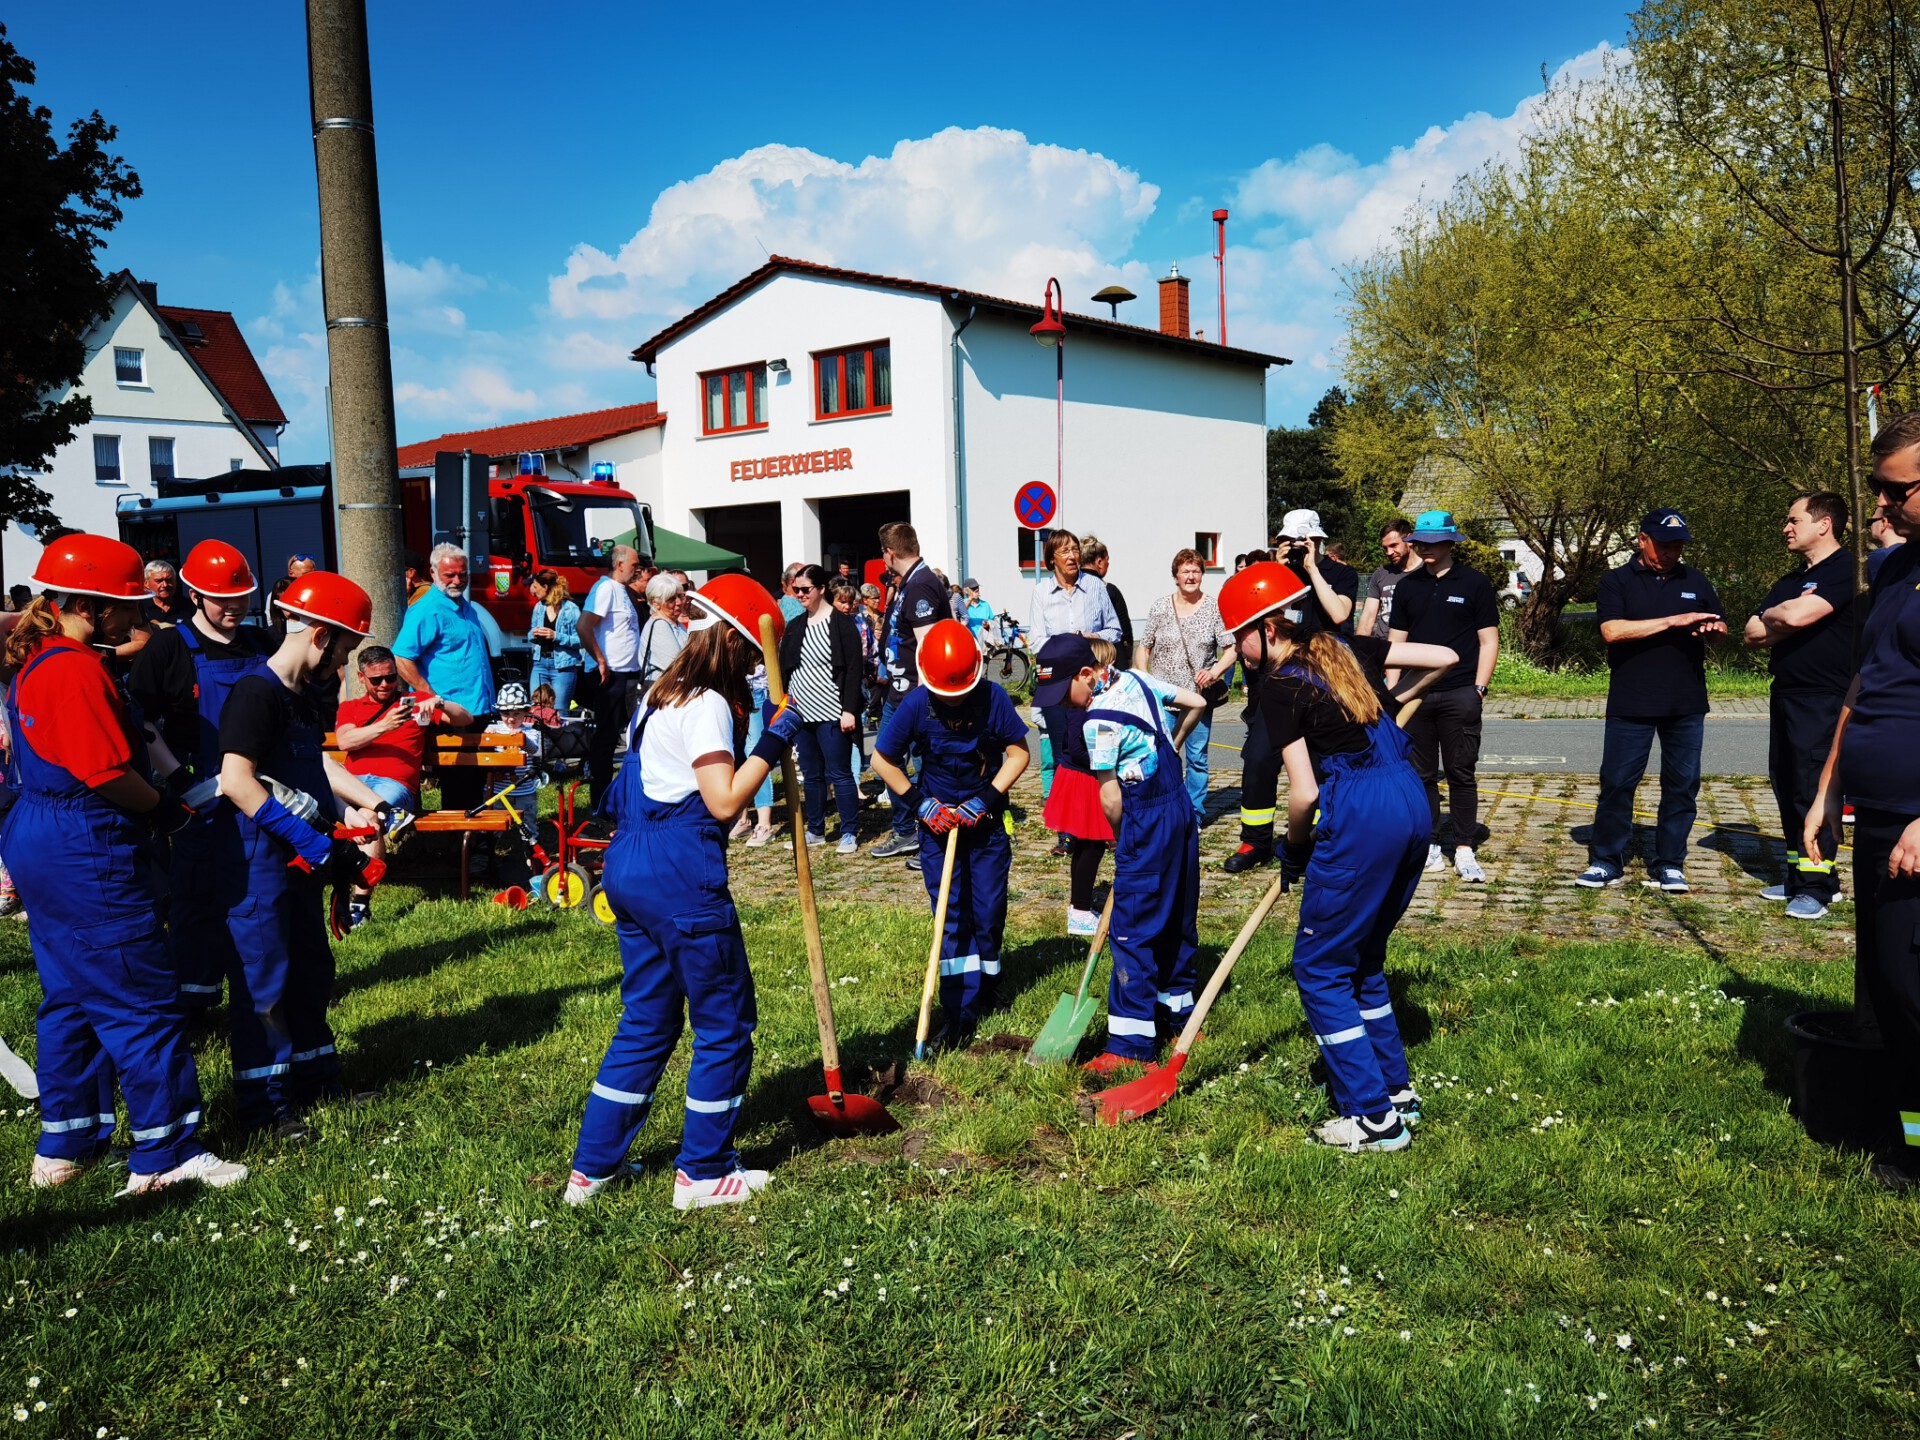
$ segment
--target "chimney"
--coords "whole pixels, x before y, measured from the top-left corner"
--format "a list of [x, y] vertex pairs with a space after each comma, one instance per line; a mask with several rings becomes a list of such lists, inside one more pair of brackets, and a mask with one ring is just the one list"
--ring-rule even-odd
[[136, 280], [136, 285], [145, 297], [149, 304], [157, 305], [157, 282], [146, 280]]
[[1162, 333], [1190, 339], [1189, 278], [1179, 274], [1177, 263], [1170, 267], [1169, 275], [1159, 281], [1160, 309], [1159, 329]]

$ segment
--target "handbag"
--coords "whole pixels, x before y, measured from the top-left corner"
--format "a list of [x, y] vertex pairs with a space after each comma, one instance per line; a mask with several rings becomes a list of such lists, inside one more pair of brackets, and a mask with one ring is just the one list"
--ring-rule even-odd
[[[1199, 692], [1210, 710], [1218, 708], [1229, 700], [1231, 693], [1231, 686], [1225, 678], [1221, 676]], [[1170, 598], [1169, 617], [1175, 628], [1191, 673], [1197, 672], [1198, 668], [1194, 663], [1176, 610]]]

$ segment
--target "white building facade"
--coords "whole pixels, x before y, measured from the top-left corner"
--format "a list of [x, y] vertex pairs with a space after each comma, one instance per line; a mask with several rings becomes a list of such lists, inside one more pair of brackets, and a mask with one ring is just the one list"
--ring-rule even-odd
[[[88, 333], [86, 363], [78, 389], [92, 399], [94, 415], [55, 456], [48, 468], [29, 477], [49, 494], [52, 511], [70, 528], [117, 537], [116, 503], [123, 494], [155, 497], [166, 480], [208, 478], [234, 469], [277, 468], [282, 413], [226, 312], [162, 311], [148, 289], [123, 271], [110, 313]], [[0, 549], [7, 584], [27, 582], [45, 543], [25, 527], [7, 525]], [[232, 400], [212, 376], [219, 375], [235, 392]]]
[[954, 288], [851, 272], [777, 257], [634, 352], [655, 373], [664, 425], [657, 463], [623, 469], [620, 482], [652, 506], [656, 523], [746, 555], [753, 574], [769, 582], [786, 560], [877, 560], [877, 527], [901, 519], [915, 525], [925, 558], [955, 581], [977, 577], [988, 602], [1023, 619], [1038, 566], [1038, 534], [1018, 522], [1014, 496], [1031, 481], [1056, 482], [1057, 454], [1065, 457], [1055, 526], [1098, 535], [1113, 552], [1112, 576], [1141, 617], [1151, 599], [1169, 589], [1172, 554], [1192, 546], [1223, 576], [1234, 552], [1264, 543], [1266, 493], [1265, 370], [1286, 360], [1196, 340], [1187, 335], [1186, 279], [1163, 281], [1159, 330], [1065, 314], [1064, 407], [1056, 408], [1056, 354], [1029, 334], [1042, 309]]

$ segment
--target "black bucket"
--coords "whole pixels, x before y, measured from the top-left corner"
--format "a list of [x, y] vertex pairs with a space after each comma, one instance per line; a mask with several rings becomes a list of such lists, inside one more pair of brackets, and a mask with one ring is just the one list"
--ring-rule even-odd
[[1892, 1139], [1889, 1077], [1886, 1054], [1877, 1035], [1862, 1036], [1852, 1010], [1803, 1012], [1790, 1017], [1785, 1025], [1793, 1041], [1793, 1086], [1791, 1108], [1812, 1140], [1841, 1149], [1875, 1150]]

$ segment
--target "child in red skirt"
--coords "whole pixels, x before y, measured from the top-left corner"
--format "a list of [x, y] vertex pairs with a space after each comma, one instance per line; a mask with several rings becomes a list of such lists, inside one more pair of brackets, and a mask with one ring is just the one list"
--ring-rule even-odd
[[[1052, 787], [1045, 804], [1044, 822], [1048, 829], [1066, 838], [1070, 868], [1070, 904], [1067, 929], [1070, 937], [1091, 937], [1097, 929], [1098, 917], [1093, 907], [1093, 895], [1101, 860], [1116, 836], [1101, 807], [1099, 784], [1093, 775], [1079, 714], [1065, 704], [1046, 709], [1055, 767]], [[1096, 639], [1088, 642], [1101, 668], [1111, 667], [1116, 653], [1112, 643]]]

